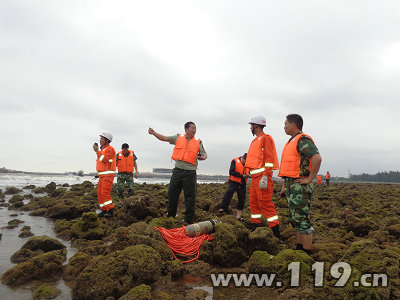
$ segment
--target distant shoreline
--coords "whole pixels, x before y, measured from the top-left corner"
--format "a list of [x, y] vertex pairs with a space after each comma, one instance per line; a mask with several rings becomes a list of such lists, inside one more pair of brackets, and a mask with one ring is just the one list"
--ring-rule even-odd
[[[97, 173], [80, 174], [73, 172], [63, 173], [41, 172], [34, 172], [16, 171], [10, 170], [4, 171], [0, 169], [0, 174], [13, 174], [30, 175], [53, 176], [76, 176], [83, 177], [87, 176], [88, 177], [92, 176], [94, 177]], [[229, 176], [219, 175], [208, 175], [198, 174], [196, 179], [203, 180], [214, 180], [227, 181], [229, 178]], [[170, 178], [172, 174], [160, 174], [148, 172], [143, 172], [141, 173], [140, 174], [140, 178], [157, 178], [168, 179]]]

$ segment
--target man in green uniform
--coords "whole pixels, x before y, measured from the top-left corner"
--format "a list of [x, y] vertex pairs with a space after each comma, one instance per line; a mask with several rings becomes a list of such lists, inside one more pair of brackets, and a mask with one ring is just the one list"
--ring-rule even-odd
[[292, 136], [283, 149], [279, 176], [285, 180], [281, 190], [281, 195], [286, 195], [290, 213], [289, 220], [296, 231], [297, 244], [296, 249], [303, 250], [310, 255], [312, 247], [312, 242], [314, 229], [310, 220], [309, 213], [311, 201], [314, 191], [312, 181], [318, 173], [322, 159], [316, 146], [312, 138], [302, 132], [303, 120], [301, 116], [296, 114], [291, 114], [286, 117], [284, 129], [286, 134]]
[[195, 137], [196, 129], [196, 125], [192, 122], [187, 122], [184, 127], [185, 129], [185, 135], [178, 134], [171, 136], [165, 136], [156, 132], [151, 128], [148, 129], [148, 133], [155, 136], [158, 139], [169, 143], [175, 145], [172, 157], [175, 161], [175, 164], [170, 181], [168, 192], [168, 207], [167, 216], [172, 217], [176, 216], [179, 197], [182, 190], [184, 190], [185, 204], [186, 208], [184, 222], [191, 224], [195, 216], [195, 209], [196, 187], [197, 176], [196, 171], [198, 163], [198, 160], [204, 160], [207, 158], [207, 154], [204, 149], [202, 141]]
[[128, 197], [133, 195], [134, 185], [134, 177], [137, 178], [139, 173], [138, 169], [137, 162], [136, 163], [137, 158], [133, 150], [130, 150], [128, 144], [124, 143], [121, 148], [121, 152], [117, 153], [116, 160], [118, 170], [117, 179], [117, 194], [120, 199], [124, 199], [124, 191], [127, 187], [127, 195]]

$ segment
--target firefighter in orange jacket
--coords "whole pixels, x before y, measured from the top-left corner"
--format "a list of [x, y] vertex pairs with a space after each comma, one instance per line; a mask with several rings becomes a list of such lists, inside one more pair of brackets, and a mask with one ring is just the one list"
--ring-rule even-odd
[[248, 176], [245, 173], [244, 165], [247, 157], [247, 153], [243, 154], [245, 155], [232, 159], [229, 171], [230, 176], [227, 190], [223, 197], [220, 207], [219, 212], [222, 213], [226, 212], [229, 206], [234, 193], [236, 191], [238, 197], [238, 201], [236, 218], [241, 221], [245, 220], [241, 217], [245, 202], [246, 194], [246, 185]]
[[113, 203], [110, 195], [112, 187], [115, 174], [116, 166], [116, 152], [114, 148], [109, 145], [113, 138], [112, 133], [100, 133], [100, 151], [97, 143], [93, 144], [93, 148], [97, 155], [96, 166], [99, 178], [97, 189], [97, 193], [99, 204], [101, 211], [99, 214], [99, 217], [109, 217], [113, 215], [114, 204]]
[[[127, 196], [133, 196], [134, 185], [134, 181], [133, 177], [138, 178], [138, 167], [136, 162], [137, 158], [133, 150], [129, 150], [129, 145], [126, 143], [124, 143], [121, 148], [121, 151], [117, 154], [116, 161], [118, 170], [117, 179], [117, 194], [120, 199], [124, 199], [124, 191], [126, 186], [128, 190]], [[135, 175], [132, 174], [135, 170]]]
[[252, 134], [257, 137], [252, 142], [247, 153], [247, 157], [245, 165], [246, 173], [251, 175], [252, 180], [251, 181], [249, 201], [251, 212], [251, 221], [254, 225], [254, 229], [260, 225], [262, 214], [267, 219], [269, 226], [272, 230], [274, 235], [278, 238], [280, 238], [280, 234], [278, 217], [275, 206], [272, 201], [273, 187], [274, 184], [272, 180], [273, 170], [275, 169], [279, 169], [279, 163], [273, 138], [269, 135], [264, 133], [264, 128], [266, 125], [266, 120], [264, 116], [260, 115], [254, 115], [249, 122]]

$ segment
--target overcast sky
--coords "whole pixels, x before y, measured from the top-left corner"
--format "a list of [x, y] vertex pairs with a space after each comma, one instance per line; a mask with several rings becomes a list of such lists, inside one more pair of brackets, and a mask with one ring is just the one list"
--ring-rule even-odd
[[264, 114], [267, 120], [266, 132], [274, 138], [279, 157], [288, 138], [283, 129], [285, 115], [296, 112], [304, 117], [303, 131], [312, 136], [323, 158], [321, 173], [331, 172], [333, 176], [347, 176], [349, 171], [353, 174], [399, 170], [400, 160], [399, 116], [400, 110], [400, 1], [253, 1], [249, 0], [115, 1], [56, 1], [0, 0], [0, 166], [15, 170], [60, 172], [81, 170], [94, 173], [96, 156], [91, 145], [99, 140], [98, 134], [107, 130], [115, 136], [112, 144], [118, 151], [125, 142], [136, 152], [139, 171], [151, 171], [154, 167], [172, 168], [171, 155], [173, 146], [157, 140], [146, 132], [149, 126], [166, 136], [182, 132], [185, 121], [194, 121], [197, 126], [197, 135], [203, 142], [209, 158], [199, 163], [198, 174], [227, 174], [231, 159], [247, 152], [252, 137], [248, 123], [253, 114]]

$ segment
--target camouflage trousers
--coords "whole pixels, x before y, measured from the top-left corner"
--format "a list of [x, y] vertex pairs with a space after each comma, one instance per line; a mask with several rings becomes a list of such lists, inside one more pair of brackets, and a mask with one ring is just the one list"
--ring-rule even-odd
[[117, 176], [117, 194], [120, 199], [124, 199], [124, 193], [126, 187], [127, 189], [127, 195], [128, 197], [133, 195], [134, 185], [133, 173], [128, 173], [124, 172], [122, 173], [118, 173]]
[[310, 211], [311, 200], [314, 193], [314, 188], [312, 183], [306, 185], [302, 185], [293, 181], [295, 180], [291, 178], [285, 180], [285, 193], [287, 198], [289, 210], [289, 220], [292, 225], [296, 231], [300, 233], [304, 233], [308, 234], [314, 232], [314, 229], [311, 222], [309, 217]]

